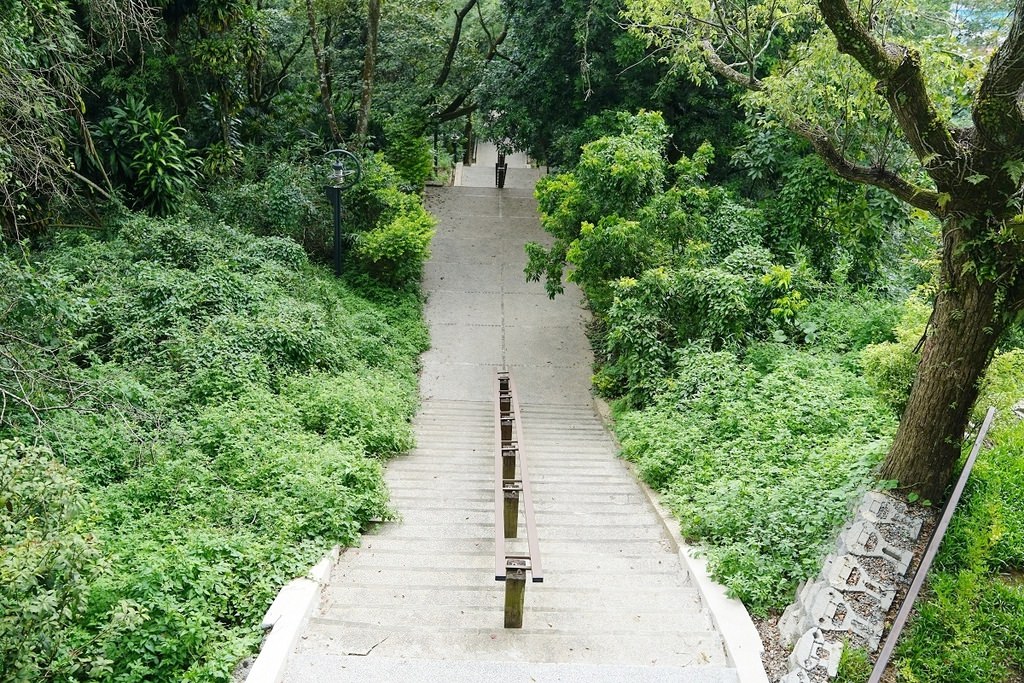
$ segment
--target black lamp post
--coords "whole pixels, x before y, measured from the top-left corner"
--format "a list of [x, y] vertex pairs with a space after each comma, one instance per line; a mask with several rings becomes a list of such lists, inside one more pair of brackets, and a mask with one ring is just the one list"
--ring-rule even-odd
[[341, 221], [342, 205], [341, 196], [342, 190], [347, 189], [359, 181], [361, 174], [361, 162], [355, 154], [343, 149], [333, 149], [326, 153], [325, 157], [331, 159], [332, 171], [328, 178], [328, 184], [324, 186], [325, 192], [333, 210], [333, 255], [335, 275], [340, 277], [342, 270], [342, 258], [343, 246], [341, 228]]

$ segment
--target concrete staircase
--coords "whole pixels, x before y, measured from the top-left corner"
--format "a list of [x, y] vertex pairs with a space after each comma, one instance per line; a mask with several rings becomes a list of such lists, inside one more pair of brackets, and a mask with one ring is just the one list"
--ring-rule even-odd
[[653, 515], [641, 490], [615, 455], [611, 441], [593, 411], [582, 406], [523, 405], [524, 443], [529, 457], [545, 582], [527, 585], [524, 629], [502, 629], [503, 584], [494, 581], [493, 405], [485, 402], [429, 401], [416, 419], [417, 449], [389, 465], [387, 476], [394, 504], [402, 513], [401, 523], [380, 525], [357, 549], [348, 550], [339, 561], [318, 610], [292, 658], [286, 681], [480, 681], [493, 680], [696, 681], [737, 682], [736, 672], [728, 668], [721, 641], [679, 561], [675, 548]]
[[[425, 311], [433, 346], [422, 358], [421, 410], [415, 422], [418, 445], [410, 454], [388, 463], [387, 479], [400, 521], [383, 524], [364, 537], [362, 547], [343, 552], [309, 624], [289, 658], [284, 680], [290, 683], [338, 681], [668, 681], [732, 683], [740, 679], [679, 556], [677, 546], [627, 467], [617, 458], [614, 444], [597, 416], [590, 393], [591, 352], [583, 329], [589, 316], [575, 287], [551, 301], [540, 284], [524, 282], [524, 241], [544, 241], [531, 189], [539, 170], [511, 167], [505, 191], [494, 190], [492, 175], [480, 170], [479, 187], [446, 188], [430, 192], [429, 207], [440, 220], [424, 275]], [[521, 441], [528, 459], [545, 582], [527, 583], [523, 629], [503, 629], [504, 584], [494, 581], [494, 371], [510, 368], [517, 382], [522, 412]]]

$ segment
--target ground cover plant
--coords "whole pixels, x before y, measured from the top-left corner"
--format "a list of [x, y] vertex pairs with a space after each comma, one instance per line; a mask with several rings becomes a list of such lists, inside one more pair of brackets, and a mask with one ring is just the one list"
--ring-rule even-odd
[[363, 272], [338, 281], [290, 239], [256, 235], [224, 224], [195, 206], [166, 220], [128, 213], [112, 221], [105, 234], [63, 233], [49, 247], [26, 251], [13, 244], [0, 260], [3, 271], [4, 407], [0, 447], [0, 508], [2, 512], [0, 674], [2, 680], [227, 681], [238, 661], [258, 645], [261, 616], [282, 583], [303, 572], [334, 543], [354, 544], [365, 522], [390, 515], [380, 462], [413, 445], [409, 420], [415, 408], [417, 356], [427, 344], [416, 288], [383, 286]]
[[623, 410], [615, 419], [625, 458], [635, 462], [642, 478], [666, 494], [664, 500], [680, 520], [683, 536], [699, 543], [708, 556], [712, 575], [758, 615], [789, 603], [797, 582], [816, 573], [837, 526], [845, 520], [849, 503], [872, 483], [873, 473], [895, 431], [895, 421], [856, 372], [830, 357], [767, 343], [750, 348], [741, 360], [735, 353], [691, 346], [678, 353], [676, 366], [651, 405], [640, 410]]

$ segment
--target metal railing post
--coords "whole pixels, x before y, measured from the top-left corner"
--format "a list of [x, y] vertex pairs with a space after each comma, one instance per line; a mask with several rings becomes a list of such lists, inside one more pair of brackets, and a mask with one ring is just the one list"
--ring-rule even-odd
[[[525, 455], [522, 448], [521, 418], [518, 400], [512, 379], [507, 371], [500, 371], [495, 378], [495, 580], [506, 582], [504, 623], [506, 628], [522, 628], [525, 595], [526, 573], [530, 571], [532, 582], [543, 582], [543, 577]], [[507, 539], [518, 538], [518, 526], [521, 499], [528, 550], [526, 555], [511, 554], [506, 551], [505, 543]]]

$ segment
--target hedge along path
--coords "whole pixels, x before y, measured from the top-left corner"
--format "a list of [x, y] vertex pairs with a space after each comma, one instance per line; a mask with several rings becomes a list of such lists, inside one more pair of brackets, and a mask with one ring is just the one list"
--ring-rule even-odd
[[[364, 537], [362, 547], [344, 552], [334, 569], [318, 606], [289, 661], [284, 681], [419, 681], [546, 680], [734, 682], [747, 679], [729, 661], [719, 634], [670, 537], [600, 421], [590, 391], [592, 356], [583, 330], [589, 315], [575, 286], [552, 302], [539, 283], [524, 282], [525, 241], [545, 241], [531, 191], [540, 171], [526, 168], [522, 155], [511, 155], [505, 190], [494, 189], [494, 146], [478, 150], [478, 165], [463, 170], [462, 182], [478, 185], [432, 189], [427, 205], [440, 221], [424, 277], [425, 311], [433, 346], [422, 358], [421, 409], [415, 422], [418, 445], [411, 453], [388, 463], [387, 479], [400, 521], [382, 525]], [[493, 373], [500, 366], [513, 370], [519, 390], [545, 580], [528, 586], [523, 629], [503, 629], [503, 584], [494, 581], [494, 480]]]

